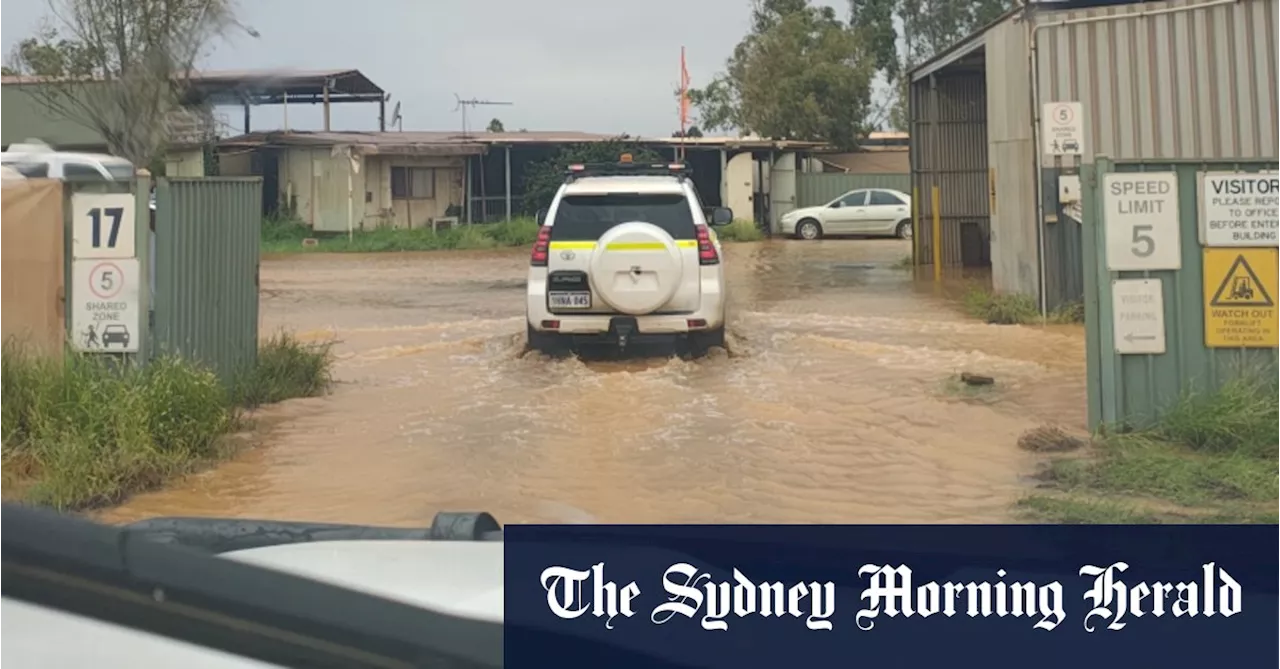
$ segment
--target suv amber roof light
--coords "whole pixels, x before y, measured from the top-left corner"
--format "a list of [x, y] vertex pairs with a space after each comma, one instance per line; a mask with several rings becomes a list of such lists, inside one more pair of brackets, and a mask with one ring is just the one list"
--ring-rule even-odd
[[632, 162], [619, 162], [615, 163], [585, 163], [571, 164], [567, 166], [567, 179], [571, 181], [579, 178], [591, 176], [673, 176], [679, 179], [684, 179], [690, 175], [691, 171], [688, 165], [683, 163], [664, 163], [644, 164]]
[[620, 155], [620, 162], [626, 164], [632, 163], [632, 154], [628, 153], [625, 153]]

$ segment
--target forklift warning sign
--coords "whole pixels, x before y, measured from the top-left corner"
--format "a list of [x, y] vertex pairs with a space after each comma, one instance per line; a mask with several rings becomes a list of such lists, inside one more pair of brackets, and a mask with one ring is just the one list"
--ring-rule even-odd
[[1204, 248], [1205, 345], [1210, 348], [1274, 348], [1280, 345], [1280, 325], [1277, 321], [1276, 299], [1278, 278], [1277, 251], [1273, 249], [1238, 249]]

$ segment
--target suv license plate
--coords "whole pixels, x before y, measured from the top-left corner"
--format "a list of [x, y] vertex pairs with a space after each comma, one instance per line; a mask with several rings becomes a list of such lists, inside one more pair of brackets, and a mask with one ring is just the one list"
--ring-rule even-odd
[[591, 296], [590, 292], [551, 292], [548, 296], [548, 303], [551, 308], [562, 308], [587, 309], [591, 307]]

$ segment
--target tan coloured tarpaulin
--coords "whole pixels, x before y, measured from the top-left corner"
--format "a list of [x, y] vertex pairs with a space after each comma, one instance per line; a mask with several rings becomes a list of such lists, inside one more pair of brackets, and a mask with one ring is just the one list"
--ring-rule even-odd
[[0, 241], [2, 280], [0, 284], [0, 324], [5, 341], [12, 337], [37, 350], [52, 352], [60, 350], [65, 340], [64, 301], [64, 232], [62, 183], [56, 180], [42, 179], [4, 180], [0, 193], [2, 234]]

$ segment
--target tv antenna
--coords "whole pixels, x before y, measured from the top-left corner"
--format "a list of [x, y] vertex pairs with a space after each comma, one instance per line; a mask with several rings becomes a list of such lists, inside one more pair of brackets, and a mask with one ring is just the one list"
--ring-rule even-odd
[[468, 136], [467, 115], [467, 108], [481, 106], [511, 106], [515, 103], [504, 101], [494, 101], [474, 98], [468, 99], [463, 99], [455, 93], [456, 104], [455, 111], [461, 110], [462, 116], [462, 135], [464, 138]]

